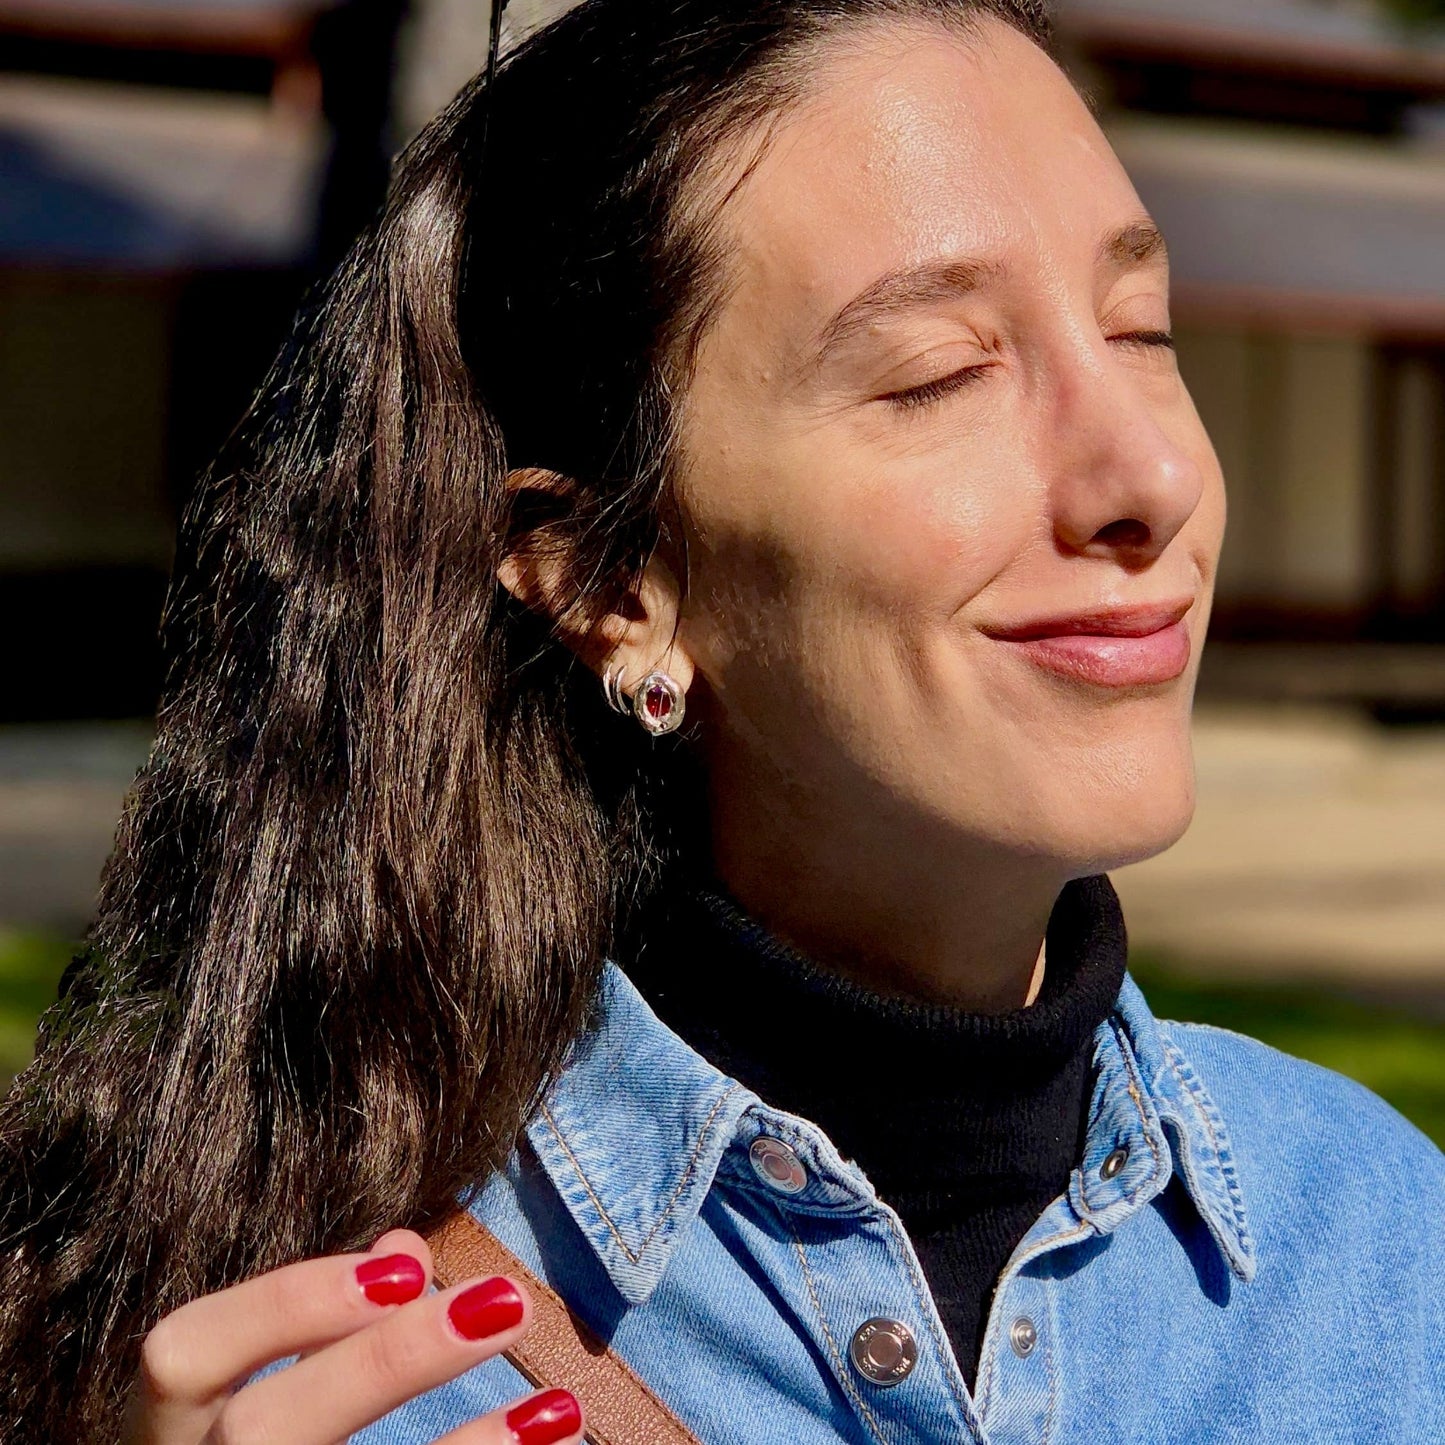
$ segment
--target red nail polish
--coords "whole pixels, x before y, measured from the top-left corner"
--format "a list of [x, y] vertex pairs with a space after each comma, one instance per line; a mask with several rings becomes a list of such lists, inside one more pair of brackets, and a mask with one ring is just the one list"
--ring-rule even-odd
[[524, 1316], [524, 1303], [516, 1288], [505, 1278], [497, 1277], [478, 1283], [455, 1297], [448, 1306], [448, 1316], [453, 1327], [459, 1335], [468, 1340], [479, 1340], [515, 1326]]
[[565, 1390], [553, 1389], [532, 1397], [513, 1408], [505, 1417], [506, 1424], [520, 1445], [552, 1445], [578, 1432], [582, 1425], [582, 1413], [576, 1398]]
[[426, 1286], [425, 1274], [421, 1264], [413, 1257], [403, 1254], [394, 1254], [365, 1261], [356, 1268], [357, 1282], [368, 1299], [379, 1306], [404, 1303], [420, 1297]]

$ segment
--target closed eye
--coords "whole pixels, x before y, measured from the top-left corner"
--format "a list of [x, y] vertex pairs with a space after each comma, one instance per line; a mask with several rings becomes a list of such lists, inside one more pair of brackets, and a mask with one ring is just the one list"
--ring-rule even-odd
[[1171, 349], [1175, 347], [1175, 338], [1171, 332], [1163, 330], [1141, 330], [1109, 338], [1110, 340], [1131, 342], [1136, 344]]
[[967, 386], [990, 368], [991, 363], [966, 367], [924, 384], [883, 395], [879, 399], [900, 410], [914, 410], [926, 407]]
[[[878, 399], [901, 411], [908, 411], [926, 408], [963, 389], [990, 369], [990, 363], [970, 366], [917, 386], [881, 395]], [[1175, 338], [1171, 332], [1164, 330], [1141, 330], [1114, 336], [1109, 340], [1162, 349], [1174, 350]]]

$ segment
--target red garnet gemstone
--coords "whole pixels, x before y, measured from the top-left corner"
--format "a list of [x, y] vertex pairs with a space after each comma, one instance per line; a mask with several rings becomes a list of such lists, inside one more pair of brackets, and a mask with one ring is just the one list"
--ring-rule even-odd
[[661, 721], [669, 715], [672, 709], [672, 700], [667, 690], [660, 685], [655, 684], [647, 690], [644, 699], [645, 709], [652, 718]]

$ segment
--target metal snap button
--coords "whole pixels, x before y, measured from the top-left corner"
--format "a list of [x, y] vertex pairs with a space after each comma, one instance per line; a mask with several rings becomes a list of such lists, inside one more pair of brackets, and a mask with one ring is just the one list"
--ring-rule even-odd
[[1017, 1356], [1024, 1359], [1032, 1353], [1038, 1342], [1036, 1327], [1029, 1317], [1019, 1317], [1012, 1324], [1009, 1337], [1011, 1346]]
[[750, 1163], [759, 1179], [782, 1194], [793, 1195], [802, 1191], [807, 1185], [807, 1173], [794, 1151], [781, 1140], [761, 1135], [753, 1141], [749, 1150]]
[[866, 1321], [853, 1335], [850, 1346], [850, 1356], [855, 1368], [870, 1382], [881, 1387], [890, 1387], [900, 1382], [912, 1371], [917, 1359], [917, 1346], [913, 1335], [906, 1325], [894, 1319], [878, 1317]]
[[1121, 1147], [1113, 1150], [1104, 1160], [1100, 1166], [1099, 1171], [1100, 1178], [1106, 1181], [1115, 1177], [1123, 1168], [1129, 1157], [1129, 1151], [1127, 1147]]

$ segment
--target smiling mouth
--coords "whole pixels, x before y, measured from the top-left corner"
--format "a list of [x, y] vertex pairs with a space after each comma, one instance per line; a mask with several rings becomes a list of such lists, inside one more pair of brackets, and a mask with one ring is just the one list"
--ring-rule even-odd
[[1064, 677], [1101, 687], [1126, 687], [1168, 683], [1182, 676], [1189, 664], [1193, 643], [1184, 619], [1194, 600], [1190, 598], [1171, 602], [1141, 604], [1035, 620], [1002, 627], [984, 628], [985, 635], [1013, 647], [1038, 667]]

